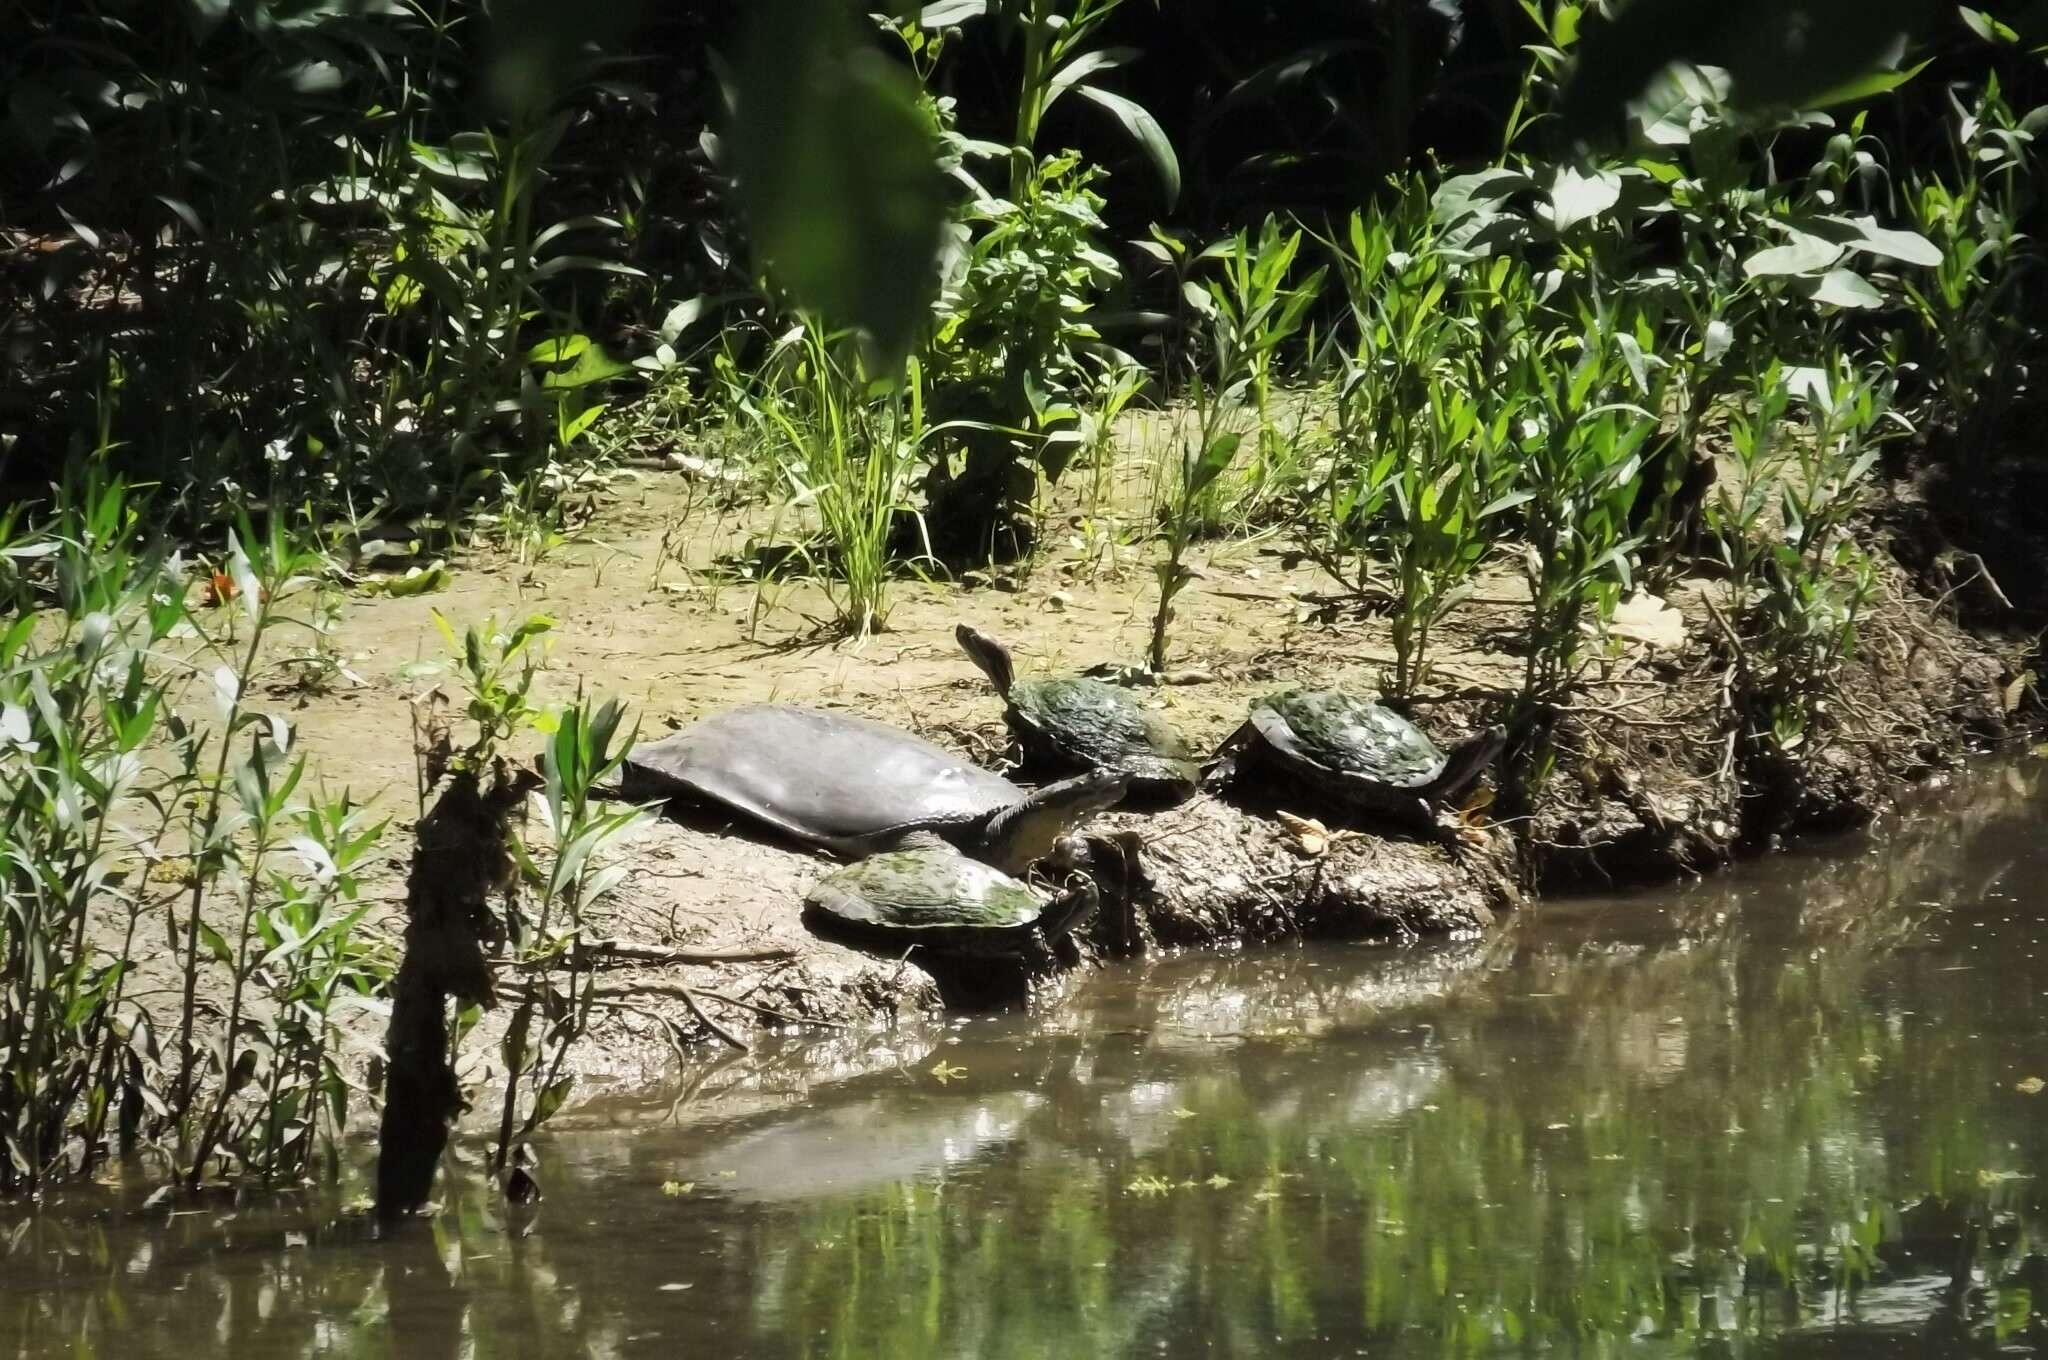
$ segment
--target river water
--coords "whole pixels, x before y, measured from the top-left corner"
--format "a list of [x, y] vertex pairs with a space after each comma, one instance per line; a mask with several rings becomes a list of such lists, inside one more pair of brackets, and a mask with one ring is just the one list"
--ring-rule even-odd
[[189, 1205], [174, 1214], [82, 1198], [0, 1215], [0, 1354], [43, 1355], [904, 1357], [1666, 1355], [2024, 1355], [2047, 1350], [2048, 1102], [2048, 808], [2033, 770], [1996, 769], [1898, 819], [1883, 835], [1773, 859], [1681, 890], [1540, 906], [1492, 938], [1408, 951], [1336, 946], [1169, 960], [1089, 975], [1057, 1009], [888, 1035], [777, 1042], [664, 1096], [584, 1114], [541, 1147], [542, 1204], [508, 1214], [471, 1173], [452, 1178], [438, 1218], [381, 1242], [345, 1197]]

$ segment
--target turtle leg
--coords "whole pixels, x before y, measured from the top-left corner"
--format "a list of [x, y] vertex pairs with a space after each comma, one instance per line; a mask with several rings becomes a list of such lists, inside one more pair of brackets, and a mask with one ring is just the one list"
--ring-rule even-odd
[[1256, 729], [1249, 723], [1245, 723], [1233, 732], [1200, 768], [1198, 776], [1198, 788], [1213, 790], [1227, 785], [1236, 779], [1250, 742], [1256, 740]]

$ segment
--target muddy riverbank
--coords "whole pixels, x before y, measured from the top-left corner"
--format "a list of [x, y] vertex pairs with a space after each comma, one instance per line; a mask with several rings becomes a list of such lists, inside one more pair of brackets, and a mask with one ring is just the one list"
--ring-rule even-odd
[[[1629, 601], [1559, 728], [1557, 769], [1537, 807], [1520, 817], [1481, 811], [1457, 844], [1424, 843], [1368, 823], [1349, 824], [1311, 800], [1245, 807], [1207, 794], [1165, 814], [1116, 813], [1094, 825], [1093, 862], [1105, 901], [1066, 962], [1312, 936], [1387, 941], [1479, 934], [1532, 893], [1674, 879], [1805, 834], [1853, 828], [1880, 814], [1900, 791], [1952, 767], [1969, 751], [2012, 741], [2034, 699], [2019, 649], [1962, 628], [1886, 554], [1825, 728], [1797, 760], [1761, 767], [1741, 751], [1732, 678], [1741, 658], [1713, 580], [1692, 579]], [[426, 694], [454, 691], [435, 614], [460, 625], [544, 613], [554, 621], [552, 657], [538, 697], [617, 696], [630, 704], [646, 739], [736, 702], [790, 700], [894, 722], [999, 769], [1012, 757], [998, 699], [953, 641], [954, 624], [968, 620], [1008, 642], [1027, 675], [1126, 665], [1143, 654], [1154, 578], [1149, 559], [1075, 513], [1033, 568], [961, 582], [900, 581], [886, 631], [854, 644], [819, 629], [830, 608], [819, 582], [736, 579], [730, 566], [773, 534], [768, 512], [680, 473], [641, 473], [615, 485], [585, 525], [542, 557], [484, 550], [454, 564], [445, 588], [417, 596], [355, 595], [327, 645], [333, 666], [317, 685], [294, 681], [270, 689], [329, 786], [384, 790], [387, 804], [414, 802], [413, 706]], [[862, 953], [816, 938], [798, 919], [803, 894], [832, 864], [717, 815], [647, 824], [624, 847], [628, 874], [598, 910], [601, 932], [644, 951], [606, 978], [620, 1005], [599, 1015], [580, 1060], [593, 1088], [652, 1079], [720, 1027], [739, 1039], [772, 1028], [867, 1027], [901, 1014], [1009, 996], [1009, 980], [936, 975], [919, 960]], [[1256, 695], [1293, 683], [1373, 691], [1392, 658], [1388, 620], [1279, 541], [1258, 537], [1197, 550], [1197, 581], [1176, 606], [1173, 657], [1179, 681], [1140, 692], [1205, 751], [1228, 736]], [[1526, 593], [1510, 563], [1499, 564], [1436, 630], [1433, 680], [1411, 712], [1444, 743], [1491, 718], [1522, 681]], [[401, 863], [414, 809], [391, 807]], [[1328, 836], [1304, 833], [1280, 815], [1327, 820]], [[1035, 980], [1040, 995], [1064, 985], [1056, 974]], [[488, 1044], [470, 1077], [489, 1080]], [[402, 925], [394, 887], [385, 924]]]

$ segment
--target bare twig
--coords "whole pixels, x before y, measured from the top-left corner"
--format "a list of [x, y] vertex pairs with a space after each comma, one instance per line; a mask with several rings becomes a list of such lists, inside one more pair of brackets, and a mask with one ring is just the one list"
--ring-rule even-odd
[[[796, 950], [785, 947], [725, 950], [680, 950], [616, 939], [584, 940], [579, 947], [588, 954], [596, 954], [620, 965], [633, 964], [657, 966], [680, 965], [709, 965], [744, 962], [780, 961], [795, 958]], [[533, 971], [554, 967], [555, 959], [549, 959], [520, 963], [501, 957], [491, 960], [496, 964]]]
[[741, 998], [717, 992], [705, 991], [699, 994], [707, 999], [753, 1011], [764, 1016], [794, 1024], [845, 1030], [852, 1027], [843, 1022], [791, 1014]]
[[608, 999], [615, 999], [623, 994], [652, 996], [681, 1000], [690, 1010], [695, 1018], [720, 1040], [742, 1053], [750, 1050], [748, 1044], [709, 1015], [705, 1010], [697, 994], [691, 989], [678, 984], [668, 985], [638, 983], [621, 988], [608, 989], [600, 995]]

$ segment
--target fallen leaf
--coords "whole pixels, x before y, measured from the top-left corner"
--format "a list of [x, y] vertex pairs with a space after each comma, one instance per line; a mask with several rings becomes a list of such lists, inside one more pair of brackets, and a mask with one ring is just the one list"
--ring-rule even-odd
[[930, 1073], [939, 1084], [943, 1085], [967, 1075], [967, 1069], [946, 1062], [942, 1060], [930, 1069]]
[[2016, 1083], [2015, 1089], [2023, 1094], [2030, 1095], [2040, 1094], [2048, 1086], [2048, 1082], [2037, 1076], [2031, 1076]]
[[1197, 1117], [1195, 1111], [1184, 1107], [1180, 1107], [1175, 1109], [1172, 1113], [1175, 1118], [1180, 1119], [1189, 1119]]
[[694, 1182], [681, 1182], [673, 1180], [664, 1182], [660, 1188], [662, 1193], [669, 1197], [678, 1197], [686, 1195], [694, 1189]]
[[1206, 1184], [1213, 1189], [1223, 1189], [1234, 1183], [1231, 1178], [1220, 1173], [1216, 1173], [1207, 1178]]
[[1639, 592], [1616, 606], [1609, 627], [1610, 635], [1644, 643], [1652, 647], [1670, 651], [1682, 650], [1686, 640], [1686, 630], [1682, 614], [1658, 597]]
[[1319, 819], [1299, 816], [1280, 810], [1276, 817], [1288, 831], [1288, 842], [1291, 849], [1307, 858], [1318, 858], [1325, 854], [1334, 836]]
[[2002, 700], [2004, 712], [2013, 713], [2019, 706], [2027, 690], [2034, 682], [2036, 678], [2032, 669], [2023, 672], [2008, 684], [2003, 691]]
[[396, 598], [411, 597], [443, 589], [450, 583], [451, 575], [445, 564], [437, 561], [427, 567], [411, 567], [401, 576], [384, 578], [366, 583], [365, 593], [382, 594]]

